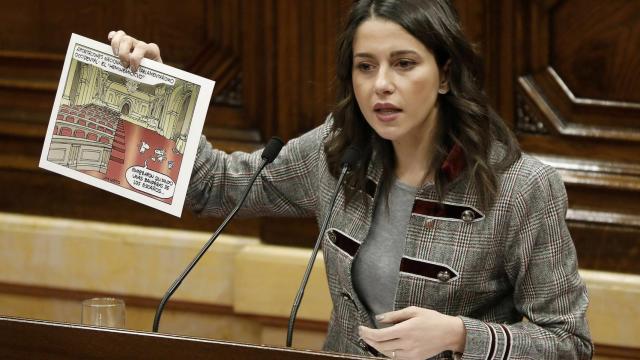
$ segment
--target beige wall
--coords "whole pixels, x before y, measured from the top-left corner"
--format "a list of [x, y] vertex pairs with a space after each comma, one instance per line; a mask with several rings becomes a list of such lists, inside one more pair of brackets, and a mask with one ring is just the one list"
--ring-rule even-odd
[[[150, 330], [157, 301], [209, 237], [207, 233], [130, 226], [0, 213], [0, 315], [34, 318], [68, 322], [80, 322], [80, 300], [93, 294], [107, 294], [127, 299], [127, 329]], [[311, 250], [264, 245], [252, 238], [222, 235], [216, 242], [169, 302], [175, 305], [164, 313], [160, 329], [164, 332], [201, 337], [275, 345], [284, 345], [286, 319]], [[591, 301], [588, 315], [595, 343], [640, 348], [640, 276], [617, 274], [582, 270], [582, 274], [588, 284]], [[322, 258], [320, 253], [299, 314], [294, 346], [309, 349], [320, 349], [330, 311], [330, 305]]]

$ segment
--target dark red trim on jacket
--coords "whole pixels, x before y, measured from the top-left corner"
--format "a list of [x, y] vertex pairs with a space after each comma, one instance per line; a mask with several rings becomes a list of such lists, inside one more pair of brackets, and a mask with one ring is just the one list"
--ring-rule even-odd
[[447, 157], [441, 166], [441, 170], [444, 172], [450, 182], [457, 178], [463, 171], [466, 166], [466, 162], [462, 148], [459, 145], [455, 144], [451, 149]]
[[481, 218], [483, 215], [474, 209], [469, 207], [459, 205], [447, 204], [442, 204], [436, 201], [421, 199], [417, 198], [414, 202], [412, 213], [414, 214], [432, 217], [437, 217], [455, 219], [461, 220], [463, 211], [469, 210], [474, 213], [474, 219]]
[[354, 240], [346, 236], [340, 232], [333, 230], [328, 231], [332, 231], [335, 236], [329, 238], [334, 240], [334, 244], [341, 249], [351, 256], [354, 257], [356, 253], [359, 248], [360, 244]]
[[405, 257], [401, 258], [400, 271], [402, 272], [409, 273], [426, 277], [434, 280], [438, 280], [438, 274], [442, 271], [448, 271], [450, 275], [449, 281], [454, 279], [458, 276], [449, 267], [424, 261], [420, 261], [412, 259]]

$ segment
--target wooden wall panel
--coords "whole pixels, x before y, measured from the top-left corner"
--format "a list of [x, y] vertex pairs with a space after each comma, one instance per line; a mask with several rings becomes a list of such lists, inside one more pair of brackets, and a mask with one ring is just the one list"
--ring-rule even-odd
[[640, 48], [630, 45], [637, 43], [640, 24], [640, 5], [637, 1], [619, 0], [605, 2], [588, 0], [541, 1], [532, 0], [518, 2], [514, 9], [516, 24], [513, 41], [510, 45], [516, 55], [516, 64], [511, 71], [515, 87], [510, 96], [515, 98], [513, 115], [523, 148], [560, 170], [566, 185], [570, 201], [568, 221], [583, 266], [614, 271], [640, 273], [636, 259], [640, 241], [640, 176], [640, 162], [637, 155], [640, 148], [640, 99], [637, 86], [640, 76], [636, 66], [640, 60]]
[[[103, 41], [108, 30], [122, 28], [142, 38], [160, 44], [164, 61], [218, 81], [203, 133], [222, 150], [253, 150], [274, 134], [289, 139], [321, 123], [331, 107], [335, 40], [351, 0], [245, 0], [125, 1], [69, 1], [56, 4], [42, 0], [26, 0], [19, 3], [0, 2], [0, 110], [0, 194], [4, 199], [0, 211], [16, 212], [197, 229], [213, 229], [219, 220], [193, 218], [187, 210], [180, 220], [36, 168], [70, 32], [75, 32]], [[459, 11], [464, 29], [485, 59], [485, 88], [497, 112], [516, 130], [523, 148], [559, 170], [567, 186], [570, 204], [568, 220], [583, 266], [595, 269], [640, 273], [637, 257], [640, 234], [640, 140], [639, 53], [640, 3], [633, 0], [452, 0]], [[230, 232], [260, 236], [267, 242], [309, 245], [318, 233], [314, 220], [256, 219], [233, 221]], [[105, 206], [95, 209], [96, 199]]]
[[[108, 30], [122, 29], [139, 38], [159, 44], [164, 62], [217, 81], [211, 106], [207, 115], [204, 132], [217, 147], [227, 151], [256, 149], [274, 134], [287, 140], [323, 122], [333, 99], [331, 87], [335, 41], [342, 13], [348, 1], [238, 0], [189, 0], [180, 2], [162, 1], [102, 1], [86, 2], [75, 0], [56, 4], [42, 0], [30, 0], [19, 3], [0, 2], [0, 104], [0, 192], [6, 200], [0, 210], [4, 211], [148, 225], [198, 229], [213, 229], [220, 221], [215, 219], [197, 219], [186, 210], [180, 220], [113, 195], [38, 169], [37, 165], [69, 37], [72, 31], [105, 42]], [[317, 229], [314, 221], [300, 221], [291, 232], [290, 220], [272, 219], [237, 220], [230, 225], [229, 232], [263, 237], [269, 241], [307, 244], [313, 241]]]

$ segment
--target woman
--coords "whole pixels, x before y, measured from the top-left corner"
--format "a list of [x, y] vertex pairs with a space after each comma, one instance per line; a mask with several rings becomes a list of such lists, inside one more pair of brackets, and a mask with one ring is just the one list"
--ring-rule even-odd
[[[354, 4], [339, 43], [337, 64], [338, 100], [335, 111], [321, 126], [289, 142], [255, 185], [246, 206], [245, 215], [315, 216], [323, 220], [340, 168], [339, 159], [349, 144], [359, 145], [364, 155], [359, 167], [350, 173], [322, 243], [333, 307], [325, 349], [363, 355], [383, 355], [397, 359], [450, 358], [454, 356], [469, 359], [590, 359], [592, 346], [585, 316], [588, 301], [585, 286], [578, 273], [575, 249], [564, 220], [568, 199], [561, 179], [554, 170], [520, 151], [514, 137], [488, 105], [482, 90], [479, 61], [463, 35], [454, 10], [447, 0], [362, 0]], [[222, 216], [234, 205], [251, 172], [260, 164], [259, 153], [222, 154], [201, 138], [187, 199], [192, 209], [199, 214]], [[108, 34], [115, 54], [135, 70], [144, 56], [161, 62], [159, 47], [136, 40], [119, 31]]]

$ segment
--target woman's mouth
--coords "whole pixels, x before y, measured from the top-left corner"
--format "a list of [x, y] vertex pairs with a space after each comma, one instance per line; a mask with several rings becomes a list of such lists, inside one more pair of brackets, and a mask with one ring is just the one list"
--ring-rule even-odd
[[399, 115], [402, 111], [401, 109], [392, 104], [388, 103], [376, 103], [373, 109], [376, 116], [380, 121], [387, 122], [395, 120]]

